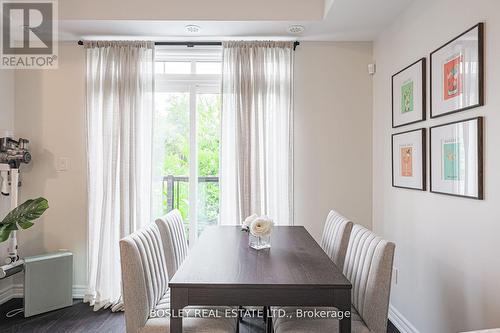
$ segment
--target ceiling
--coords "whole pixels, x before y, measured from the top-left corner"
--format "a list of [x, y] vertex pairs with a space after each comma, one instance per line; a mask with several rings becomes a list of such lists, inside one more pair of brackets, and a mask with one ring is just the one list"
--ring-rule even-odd
[[[148, 13], [127, 16], [123, 9], [119, 15], [107, 14], [110, 20], [103, 16], [104, 10], [94, 20], [91, 12], [85, 12], [79, 17], [77, 8], [69, 14], [67, 7], [59, 22], [60, 39], [64, 41], [83, 39], [150, 39], [160, 41], [182, 41], [244, 39], [288, 39], [308, 41], [371, 41], [403, 11], [414, 0], [318, 0], [285, 0], [290, 4], [295, 4], [288, 9], [263, 14], [258, 9], [244, 15], [239, 11], [234, 16], [227, 10], [223, 15], [219, 9], [216, 15], [208, 10], [201, 21], [202, 9], [189, 17], [196, 18], [179, 20], [168, 19], [156, 20], [145, 20], [140, 16]], [[301, 35], [293, 35], [287, 32], [287, 27], [292, 24], [301, 24], [307, 29]], [[194, 34], [185, 33], [186, 24], [195, 24], [201, 26], [201, 32]], [[253, 0], [256, 5], [272, 2], [279, 2], [284, 0]], [[178, 17], [188, 17], [188, 11], [180, 12]], [[299, 5], [306, 7], [313, 6], [310, 10], [304, 10]], [[321, 13], [317, 12], [321, 4]], [[218, 2], [227, 0], [210, 0]], [[169, 12], [170, 17], [175, 14]], [[123, 19], [130, 17], [135, 19]]]

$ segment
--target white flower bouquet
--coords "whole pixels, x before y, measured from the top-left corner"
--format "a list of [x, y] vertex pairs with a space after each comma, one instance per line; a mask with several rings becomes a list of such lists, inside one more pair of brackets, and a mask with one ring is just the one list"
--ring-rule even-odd
[[255, 249], [259, 250], [272, 247], [270, 242], [271, 238], [271, 234], [274, 223], [272, 219], [267, 216], [260, 216], [253, 214], [245, 219], [242, 224], [242, 229], [249, 232], [249, 246]]

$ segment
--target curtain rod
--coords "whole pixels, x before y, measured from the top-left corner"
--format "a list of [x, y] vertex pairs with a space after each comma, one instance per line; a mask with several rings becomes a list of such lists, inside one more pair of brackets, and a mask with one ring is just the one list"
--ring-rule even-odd
[[[155, 45], [184, 45], [188, 47], [201, 46], [218, 46], [222, 45], [222, 42], [155, 42]], [[296, 47], [300, 45], [300, 42], [296, 41], [295, 41], [293, 45], [293, 49], [295, 52], [296, 48]], [[81, 39], [79, 42], [78, 40], [78, 45], [83, 45], [83, 41]]]

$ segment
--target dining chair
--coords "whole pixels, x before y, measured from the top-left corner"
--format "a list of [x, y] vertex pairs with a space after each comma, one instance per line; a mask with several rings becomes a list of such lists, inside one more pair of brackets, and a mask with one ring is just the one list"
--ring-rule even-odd
[[[123, 296], [125, 312], [126, 333], [149, 333], [170, 332], [169, 312], [170, 306], [170, 292], [168, 286], [169, 277], [167, 273], [167, 260], [159, 228], [154, 222], [147, 226], [120, 240], [120, 249], [122, 276]], [[184, 316], [183, 320], [184, 332], [197, 333], [228, 333], [237, 331], [237, 319], [224, 318], [223, 308], [217, 308], [211, 313], [217, 315], [206, 318], [201, 317], [201, 311], [195, 312], [196, 307], [189, 307], [184, 309]]]
[[[393, 260], [395, 248], [395, 244], [382, 239], [371, 231], [359, 225], [355, 224], [352, 229], [343, 270], [344, 275], [350, 280], [352, 287], [351, 331], [355, 333], [383, 333], [387, 332], [388, 312]], [[284, 309], [286, 314], [272, 321], [275, 333], [301, 333], [306, 332], [325, 333], [339, 332], [339, 321], [335, 319], [304, 319], [295, 317], [297, 308], [288, 307]], [[321, 310], [336, 310], [333, 308], [317, 308]]]
[[500, 328], [492, 328], [488, 329], [476, 331], [472, 331], [462, 332], [459, 333], [500, 333]]
[[346, 254], [349, 242], [349, 238], [352, 230], [353, 224], [348, 218], [333, 210], [331, 210], [328, 215], [325, 224], [321, 241], [321, 246], [337, 267], [341, 270], [343, 269]]
[[[162, 238], [164, 247], [167, 253], [167, 265], [170, 279], [174, 275], [180, 265], [184, 260], [188, 252], [188, 245], [184, 230], [184, 225], [182, 217], [179, 210], [175, 209], [155, 221], [160, 231]], [[266, 321], [266, 308], [258, 307], [246, 307], [247, 310], [252, 309], [256, 311], [261, 310], [264, 314], [263, 320]], [[243, 309], [243, 307], [239, 307], [238, 315]], [[242, 317], [238, 316], [237, 321], [242, 321]]]
[[[332, 209], [327, 216], [323, 231], [320, 245], [324, 251], [338, 268], [342, 271], [344, 263], [350, 236], [353, 224], [348, 218]], [[272, 323], [266, 316], [266, 324], [268, 332], [272, 330]], [[289, 308], [285, 309], [289, 311]]]
[[188, 254], [188, 244], [185, 232], [184, 223], [180, 211], [176, 209], [171, 211], [164, 216], [157, 219], [155, 222], [159, 229], [163, 245], [166, 255], [167, 268], [169, 279], [171, 279]]

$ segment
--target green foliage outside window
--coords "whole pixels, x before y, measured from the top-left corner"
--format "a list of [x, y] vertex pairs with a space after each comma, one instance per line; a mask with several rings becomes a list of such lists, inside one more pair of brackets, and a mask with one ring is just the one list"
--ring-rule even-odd
[[[189, 157], [190, 153], [189, 140], [190, 123], [189, 118], [189, 93], [161, 93], [156, 95], [159, 107], [156, 114], [155, 125], [155, 132], [161, 134], [155, 137], [155, 144], [161, 146], [163, 151], [163, 165], [159, 166], [162, 170], [156, 170], [156, 174], [179, 176], [189, 176]], [[219, 94], [198, 94], [196, 109], [197, 113], [198, 177], [219, 176], [220, 115], [221, 103]], [[198, 227], [200, 232], [208, 224], [216, 223], [219, 213], [219, 183], [198, 182]], [[174, 189], [174, 208], [179, 209], [184, 220], [188, 223], [188, 212], [189, 208], [188, 193], [189, 186], [187, 182], [180, 182], [179, 187]], [[168, 212], [167, 197], [167, 184], [165, 183], [163, 189], [162, 208], [164, 213]]]

